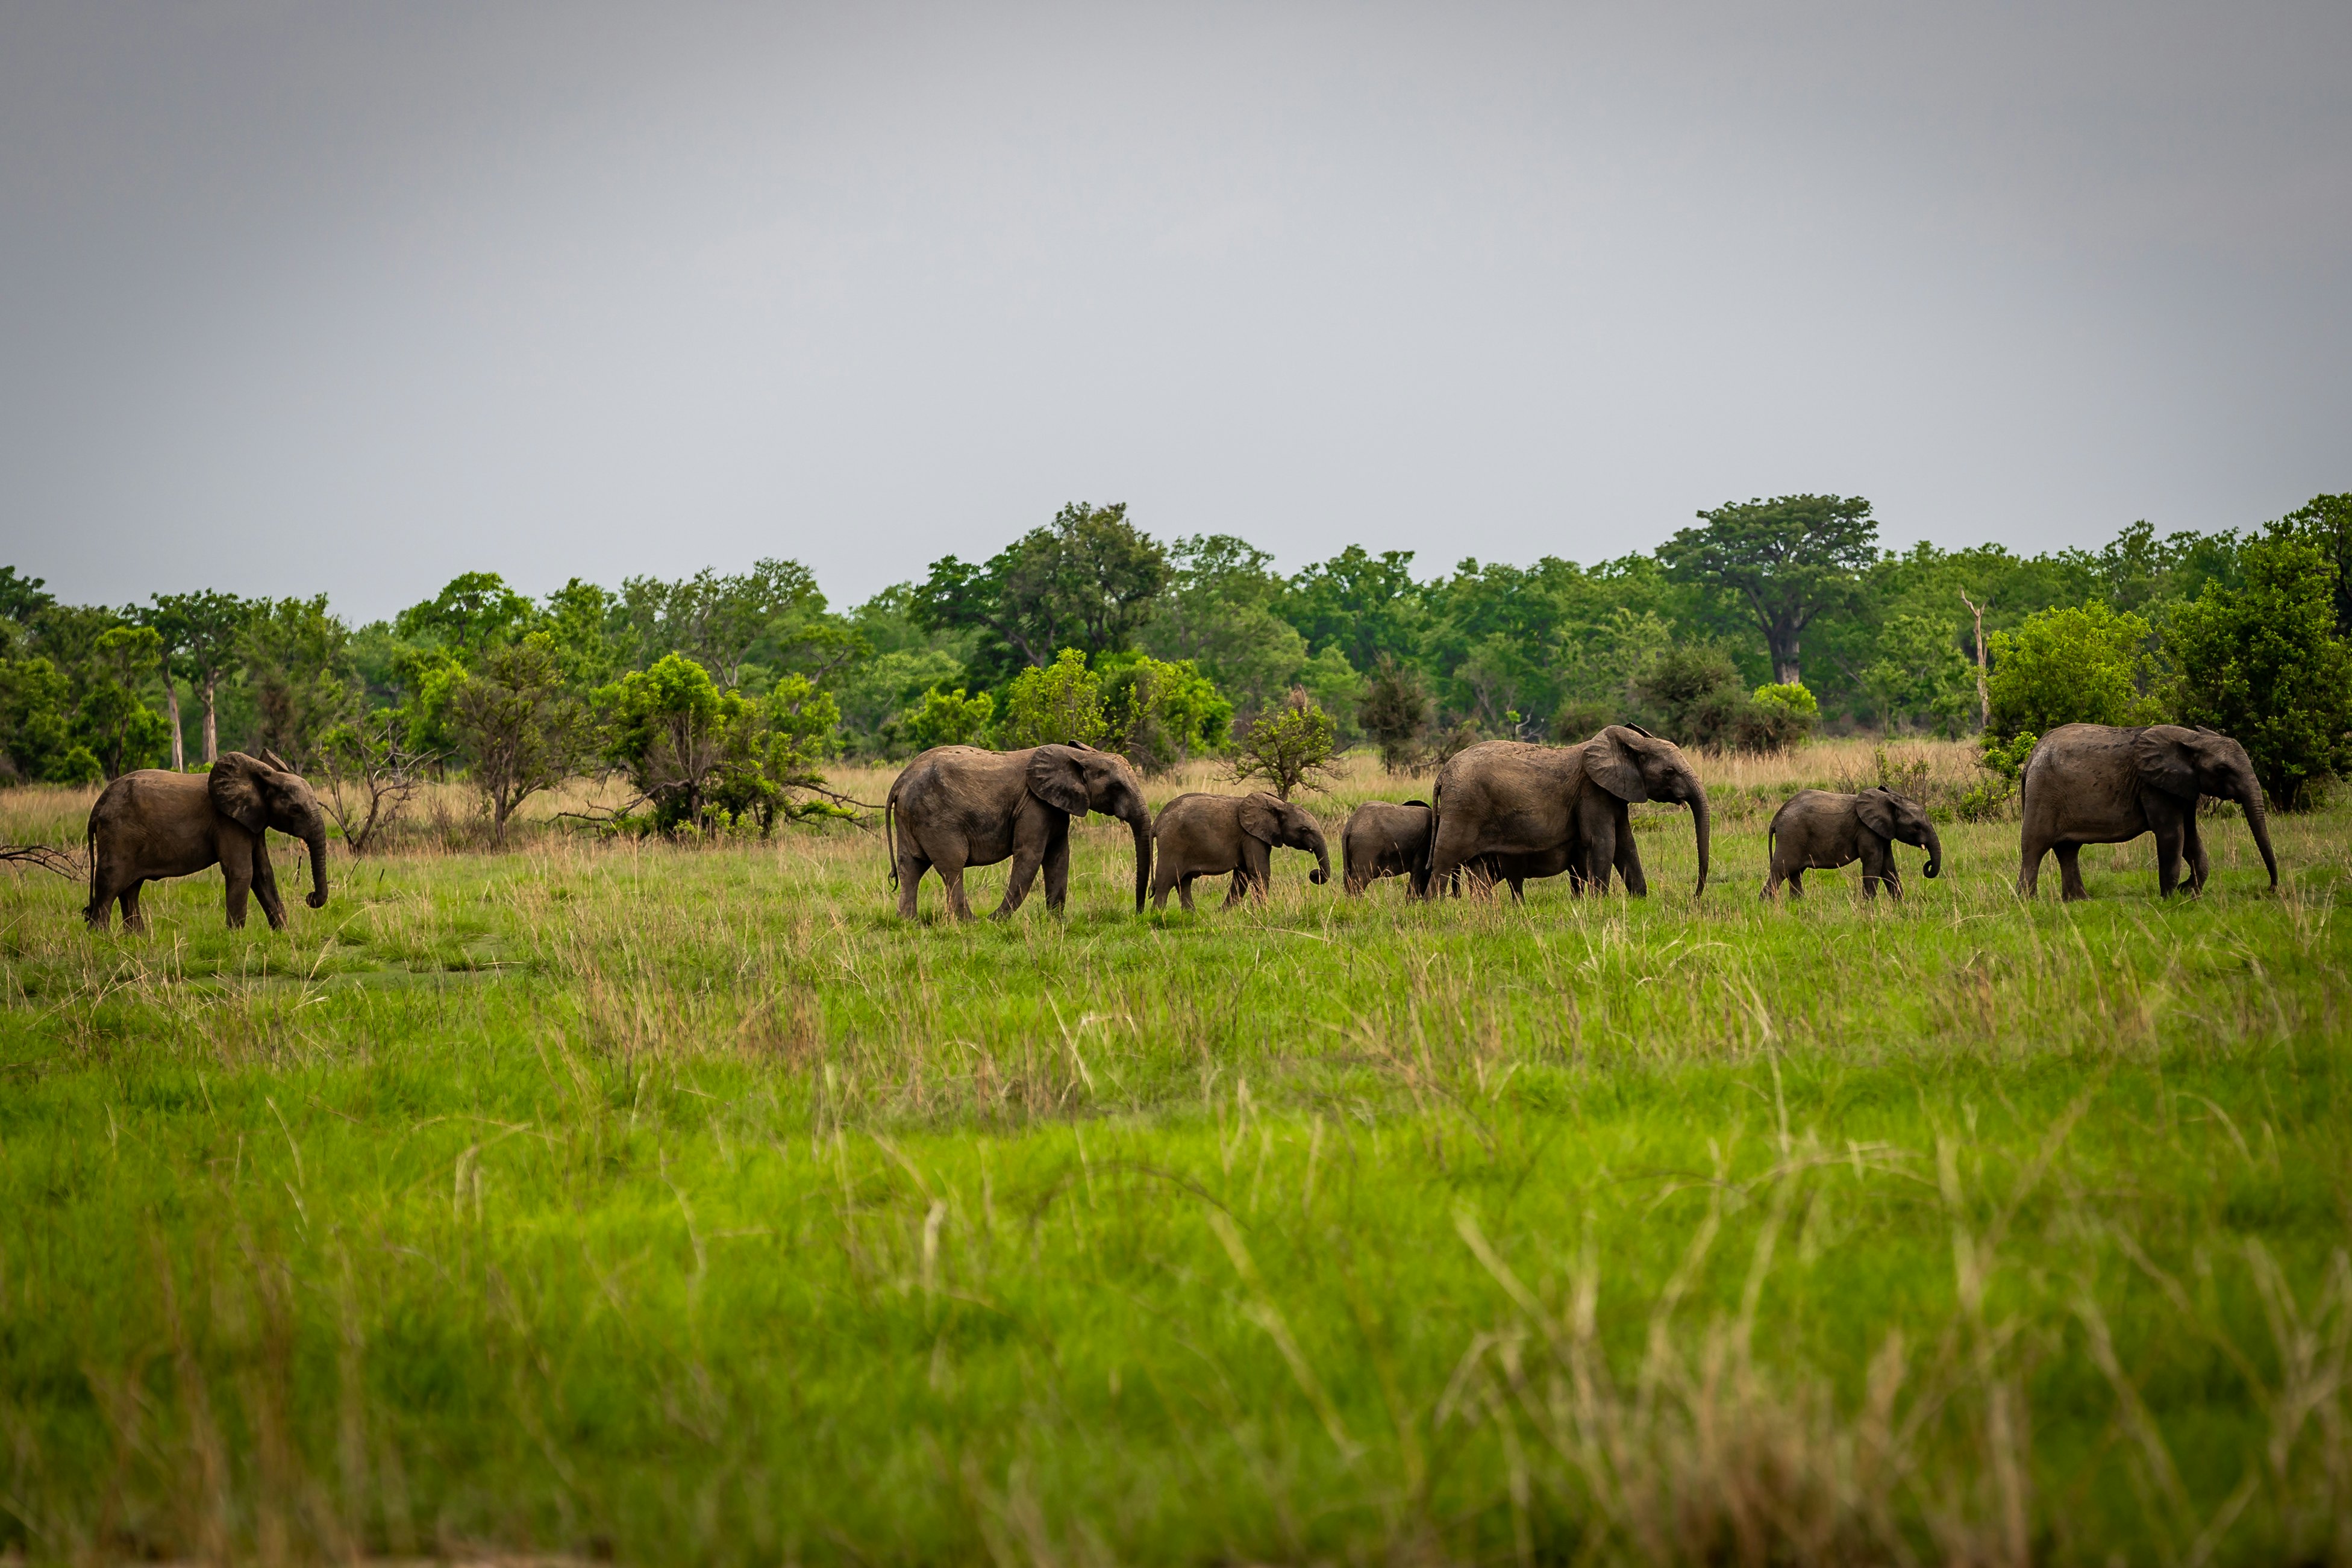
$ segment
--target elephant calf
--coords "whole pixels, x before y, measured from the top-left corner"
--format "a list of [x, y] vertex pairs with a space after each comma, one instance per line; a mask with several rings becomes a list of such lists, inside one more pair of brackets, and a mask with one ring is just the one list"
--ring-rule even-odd
[[1778, 810], [1769, 828], [1769, 876], [1761, 896], [1770, 900], [1785, 880], [1793, 897], [1802, 896], [1802, 874], [1808, 869], [1834, 869], [1861, 860], [1864, 895], [1874, 898], [1881, 881], [1894, 898], [1903, 896], [1900, 876], [1890, 850], [1890, 841], [1900, 841], [1927, 850], [1924, 875], [1931, 879], [1939, 875], [1941, 852], [1938, 836], [1919, 803], [1884, 788], [1873, 788], [1852, 795], [1812, 789], [1801, 790]]
[[117, 903], [127, 931], [144, 928], [138, 905], [142, 885], [148, 880], [189, 875], [218, 863], [224, 872], [227, 925], [244, 926], [248, 893], [257, 897], [272, 928], [282, 928], [287, 921], [265, 841], [269, 827], [303, 840], [309, 849], [314, 884], [307, 901], [311, 908], [324, 907], [328, 895], [325, 814], [308, 783], [269, 751], [260, 758], [232, 751], [222, 755], [205, 776], [148, 768], [123, 774], [108, 786], [92, 807], [87, 826], [91, 894], [84, 915], [92, 926], [104, 929]]
[[1192, 793], [1177, 796], [1161, 809], [1152, 827], [1155, 847], [1151, 888], [1153, 908], [1164, 910], [1170, 890], [1177, 890], [1183, 910], [1194, 909], [1191, 883], [1199, 877], [1231, 873], [1233, 879], [1224, 905], [1230, 908], [1253, 894], [1263, 897], [1270, 880], [1270, 850], [1277, 844], [1312, 852], [1319, 862], [1308, 880], [1318, 884], [1328, 882], [1328, 860], [1325, 838], [1314, 820], [1298, 807], [1261, 791], [1243, 798]]
[[1358, 806], [1342, 829], [1343, 890], [1350, 896], [1360, 895], [1371, 882], [1389, 876], [1405, 876], [1412, 897], [1426, 897], [1430, 887], [1430, 858], [1435, 819], [1432, 807], [1418, 800], [1402, 802], [1372, 801]]

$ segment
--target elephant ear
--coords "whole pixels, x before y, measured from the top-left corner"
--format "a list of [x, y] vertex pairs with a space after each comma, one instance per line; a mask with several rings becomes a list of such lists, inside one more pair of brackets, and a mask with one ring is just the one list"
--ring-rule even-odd
[[207, 777], [207, 789], [214, 809], [250, 832], [260, 833], [267, 826], [267, 810], [255, 775], [262, 765], [245, 753], [230, 752], [220, 755]]
[[1037, 747], [1027, 769], [1027, 790], [1047, 805], [1075, 817], [1084, 817], [1090, 809], [1080, 754], [1072, 747], [1055, 745]]
[[290, 774], [295, 771], [286, 761], [271, 749], [265, 747], [261, 758], [273, 768], [280, 772]]
[[2134, 762], [2143, 785], [2179, 798], [2192, 798], [2200, 792], [2195, 757], [2180, 737], [2185, 733], [2172, 726], [2154, 726], [2141, 732], [2132, 742]]
[[1245, 834], [1269, 845], [1276, 843], [1280, 831], [1282, 804], [1276, 798], [1260, 791], [1244, 798], [1238, 808], [1239, 825]]
[[1856, 798], [1856, 812], [1863, 825], [1878, 837], [1890, 840], [1895, 837], [1895, 814], [1893, 796], [1883, 789], [1871, 789], [1860, 792]]
[[1611, 730], [1606, 730], [1583, 744], [1585, 774], [1620, 800], [1632, 802], [1646, 800], [1649, 797], [1647, 787], [1629, 747]]
[[1429, 802], [1416, 799], [1400, 802], [1403, 806], [1421, 809], [1425, 810], [1433, 810]]

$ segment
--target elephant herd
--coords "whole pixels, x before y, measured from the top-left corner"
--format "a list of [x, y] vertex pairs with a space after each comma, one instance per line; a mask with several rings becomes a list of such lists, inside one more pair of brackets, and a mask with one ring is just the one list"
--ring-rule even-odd
[[[1133, 836], [1135, 908], [1163, 907], [1171, 890], [1190, 911], [1195, 880], [1230, 875], [1227, 906], [1266, 891], [1275, 847], [1312, 853], [1316, 884], [1328, 881], [1331, 862], [1322, 830], [1306, 811], [1272, 795], [1180, 795], [1153, 814], [1126, 758], [1072, 743], [1003, 753], [954, 745], [922, 752], [893, 781], [883, 821], [899, 915], [914, 917], [920, 879], [936, 871], [954, 917], [971, 917], [962, 881], [967, 868], [1012, 862], [999, 917], [1018, 909], [1042, 870], [1048, 907], [1060, 910], [1068, 894], [1070, 820], [1096, 811], [1125, 821]], [[1403, 876], [1411, 897], [1507, 883], [1520, 897], [1526, 879], [1567, 873], [1575, 891], [1606, 892], [1613, 876], [1633, 896], [1648, 891], [1628, 807], [1650, 800], [1689, 809], [1698, 853], [1695, 895], [1708, 878], [1710, 828], [1706, 791], [1678, 746], [1624, 724], [1564, 747], [1496, 740], [1466, 747], [1440, 767], [1432, 801], [1370, 802], [1356, 809], [1340, 833], [1342, 888], [1354, 896], [1382, 877]], [[2156, 835], [2159, 893], [2202, 889], [2210, 866], [2196, 819], [2203, 796], [2239, 804], [2275, 889], [2278, 879], [2261, 787], [2239, 742], [2202, 727], [2071, 725], [2054, 728], [2036, 744], [2022, 768], [2020, 895], [2032, 897], [2044, 855], [2056, 852], [2065, 900], [2084, 898], [2079, 847]], [[144, 882], [223, 867], [228, 925], [242, 926], [250, 893], [276, 929], [286, 923], [266, 843], [268, 828], [303, 839], [310, 850], [312, 909], [327, 902], [326, 816], [307, 782], [278, 758], [228, 752], [205, 776], [144, 769], [114, 779], [90, 810], [89, 924], [103, 929], [119, 904], [126, 929], [140, 929], [139, 895]], [[1942, 844], [1920, 804], [1889, 789], [1801, 790], [1780, 808], [1769, 828], [1767, 899], [1783, 886], [1801, 897], [1804, 872], [1861, 862], [1864, 894], [1903, 893], [1892, 844], [1924, 848], [1927, 878], [1939, 874]]]

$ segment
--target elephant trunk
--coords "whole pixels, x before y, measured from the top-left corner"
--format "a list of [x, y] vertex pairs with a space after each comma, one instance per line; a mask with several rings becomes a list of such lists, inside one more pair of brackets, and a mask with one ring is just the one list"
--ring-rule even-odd
[[1327, 842], [1323, 835], [1318, 831], [1310, 831], [1307, 846], [1316, 855], [1318, 864], [1317, 870], [1309, 874], [1309, 882], [1319, 886], [1328, 882], [1330, 868]]
[[324, 822], [321, 819], [301, 835], [307, 846], [312, 871], [312, 889], [306, 900], [311, 909], [323, 908], [328, 901], [329, 888], [327, 867], [327, 838]]
[[1139, 804], [1127, 819], [1132, 833], [1135, 850], [1135, 907], [1138, 915], [1143, 911], [1150, 880], [1152, 858], [1152, 834], [1150, 812]]
[[1932, 825], [1924, 828], [1921, 843], [1927, 852], [1927, 859], [1923, 869], [1925, 878], [1933, 879], [1940, 874], [1941, 853], [1940, 840]]
[[2263, 793], [2259, 782], [2248, 785], [2239, 800], [2269, 875], [2271, 888], [2275, 892], [2278, 883], [2278, 871], [2268, 830]]
[[1703, 789], [1694, 779], [1688, 801], [1694, 819], [1698, 867], [1696, 883], [1694, 889], [1695, 898], [1703, 891], [1708, 873], [1710, 841], [1710, 825], [1707, 801]]

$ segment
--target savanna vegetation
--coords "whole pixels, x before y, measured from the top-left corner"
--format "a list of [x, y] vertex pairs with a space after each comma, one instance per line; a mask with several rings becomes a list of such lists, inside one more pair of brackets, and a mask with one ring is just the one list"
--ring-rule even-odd
[[[539, 1552], [632, 1562], [2194, 1563], [2352, 1562], [2352, 938], [2338, 922], [2351, 873], [2343, 497], [2239, 537], [2123, 537], [2101, 554], [1881, 553], [1858, 502], [1794, 497], [1718, 509], [1654, 557], [1412, 578], [1409, 559], [1353, 552], [1286, 578], [1238, 540], [1150, 541], [1114, 508], [1076, 507], [1005, 550], [835, 613], [797, 567], [524, 598], [487, 576], [355, 631], [317, 601], [173, 601], [211, 641], [145, 612], [75, 611], [10, 572], [2, 841], [70, 854], [110, 771], [265, 745], [340, 793], [334, 896], [282, 932], [224, 930], [215, 873], [149, 888], [145, 936], [86, 931], [77, 887], [26, 864], [0, 886], [0, 1556], [272, 1561]], [[1080, 738], [1128, 751], [1152, 793], [1280, 786], [1336, 830], [1359, 800], [1427, 795], [1437, 759], [1480, 737], [1571, 737], [1631, 716], [1691, 746], [1714, 807], [1716, 881], [1694, 901], [1695, 846], [1669, 807], [1633, 808], [1656, 896], [1412, 903], [1393, 882], [1350, 901], [1282, 854], [1263, 904], [1136, 917], [1123, 828], [1078, 824], [1069, 913], [964, 925], [896, 919], [867, 803], [919, 746]], [[2164, 717], [2230, 728], [2265, 770], [2279, 893], [2225, 808], [2202, 896], [2158, 901], [2148, 841], [2085, 852], [2092, 903], [2018, 902], [2011, 778], [2032, 737], [2060, 722]], [[1770, 813], [1794, 789], [1885, 783], [1927, 803], [1944, 835], [1945, 875], [1865, 904], [1849, 868], [1793, 907], [1757, 900]]]

